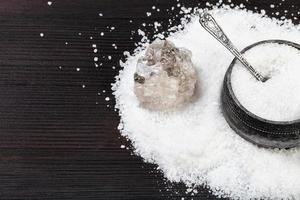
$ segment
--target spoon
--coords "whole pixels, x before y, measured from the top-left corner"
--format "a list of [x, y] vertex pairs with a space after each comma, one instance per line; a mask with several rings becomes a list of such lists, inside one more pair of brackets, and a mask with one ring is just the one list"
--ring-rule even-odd
[[214, 37], [224, 46], [244, 65], [258, 81], [264, 82], [268, 80], [269, 78], [270, 77], [265, 77], [255, 70], [234, 45], [232, 43], [225, 34], [221, 28], [216, 22], [214, 18], [209, 13], [205, 12], [204, 12], [200, 14], [200, 18], [199, 21], [200, 23], [204, 28], [206, 30]]

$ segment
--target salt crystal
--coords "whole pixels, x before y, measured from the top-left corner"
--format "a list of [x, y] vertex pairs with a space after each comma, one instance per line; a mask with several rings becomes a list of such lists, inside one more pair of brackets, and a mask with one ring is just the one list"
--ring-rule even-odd
[[50, 7], [51, 6], [53, 2], [52, 1], [48, 1], [47, 3]]
[[111, 98], [107, 97], [106, 96], [105, 101], [109, 101], [110, 99]]
[[[221, 114], [220, 105], [220, 93], [223, 80], [226, 70], [234, 57], [208, 33], [199, 24], [198, 17], [192, 15], [189, 24], [183, 23], [184, 31], [178, 31], [167, 38], [177, 46], [184, 47], [193, 52], [193, 62], [200, 78], [200, 85], [196, 91], [198, 98], [181, 110], [172, 113], [152, 112], [140, 107], [139, 102], [134, 93], [134, 82], [132, 78], [135, 72], [135, 67], [138, 60], [145, 52], [142, 48], [138, 48], [133, 56], [128, 56], [126, 63], [121, 63], [123, 70], [118, 77], [116, 82], [113, 86], [114, 94], [116, 98], [116, 106], [119, 110], [122, 124], [120, 128], [122, 135], [133, 141], [135, 152], [149, 162], [156, 163], [169, 181], [181, 182], [191, 185], [206, 185], [216, 196], [224, 196], [234, 199], [300, 199], [300, 148], [285, 150], [276, 150], [259, 148], [241, 138], [230, 128]], [[284, 39], [300, 43], [300, 27], [293, 24], [262, 16], [265, 12], [260, 13], [237, 9], [212, 8], [211, 12], [216, 19], [240, 50], [241, 49], [255, 42], [272, 38]], [[250, 29], [254, 24], [256, 29]]]
[[44, 33], [40, 33], [40, 37], [44, 37]]
[[137, 63], [137, 69], [134, 75], [135, 82], [134, 91], [142, 106], [152, 110], [167, 110], [175, 108], [190, 100], [193, 95], [197, 78], [195, 69], [191, 61], [191, 53], [189, 50], [182, 48], [176, 48], [173, 43], [166, 40], [161, 40], [157, 39], [149, 46], [144, 56], [140, 57]]
[[94, 62], [97, 62], [98, 61], [98, 57], [94, 57]]
[[80, 68], [76, 68], [76, 71], [80, 71]]

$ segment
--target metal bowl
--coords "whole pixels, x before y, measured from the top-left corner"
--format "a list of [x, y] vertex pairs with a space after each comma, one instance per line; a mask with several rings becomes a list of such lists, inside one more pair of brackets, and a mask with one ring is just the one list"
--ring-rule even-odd
[[[221, 95], [221, 105], [223, 114], [226, 120], [232, 129], [239, 135], [243, 138], [257, 145], [262, 147], [273, 148], [291, 148], [300, 145], [300, 119], [292, 121], [273, 121], [262, 118], [252, 113], [245, 108], [239, 101], [236, 97], [233, 91], [231, 83], [231, 75], [233, 67], [238, 59], [235, 58], [230, 65], [225, 75]], [[242, 54], [243, 53], [252, 48], [256, 46], [268, 43], [272, 43], [283, 44], [296, 48], [300, 50], [300, 45], [289, 41], [281, 40], [264, 40], [251, 45], [242, 50]]]

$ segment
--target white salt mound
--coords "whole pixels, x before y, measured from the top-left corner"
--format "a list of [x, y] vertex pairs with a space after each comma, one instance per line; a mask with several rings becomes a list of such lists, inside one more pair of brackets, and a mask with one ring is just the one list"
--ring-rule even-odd
[[300, 119], [300, 83], [299, 79], [300, 75], [300, 50], [290, 46], [277, 44], [265, 44], [253, 48], [245, 53], [245, 56], [255, 68], [265, 74], [270, 74], [271, 79], [264, 83], [258, 82], [239, 62], [234, 66], [232, 74], [232, 86], [236, 97], [245, 108], [256, 115], [266, 119], [278, 121], [288, 121]]
[[[201, 27], [196, 16], [185, 26], [184, 31], [179, 31], [167, 38], [177, 46], [184, 47], [193, 52], [193, 62], [197, 70], [200, 82], [197, 89], [198, 99], [182, 110], [170, 113], [152, 112], [139, 107], [139, 103], [133, 91], [134, 83], [133, 77], [137, 60], [144, 52], [139, 48], [136, 54], [128, 58], [113, 88], [121, 118], [120, 129], [121, 133], [132, 141], [135, 148], [136, 153], [143, 157], [146, 161], [156, 163], [168, 179], [175, 182], [182, 181], [188, 184], [207, 185], [215, 195], [226, 196], [235, 199], [266, 198], [271, 199], [300, 199], [300, 149], [280, 150], [263, 149], [245, 141], [232, 131], [222, 116], [220, 106], [220, 92], [224, 75], [233, 58], [231, 54]], [[278, 21], [244, 10], [234, 10], [221, 8], [211, 11], [213, 15], [239, 49], [261, 40], [272, 39], [284, 39], [300, 43], [300, 27], [287, 22], [280, 26]], [[234, 87], [239, 96], [246, 97], [256, 90], [261, 91], [265, 90], [254, 83], [250, 75], [237, 68], [234, 74], [240, 74], [248, 78], [242, 86]], [[271, 87], [283, 76], [289, 76], [286, 69], [278, 67], [279, 73], [275, 70], [272, 78], [266, 83], [266, 87]], [[273, 53], [272, 48], [266, 46], [264, 50], [272, 52], [265, 55], [269, 58], [277, 56], [281, 53]], [[275, 51], [286, 51], [296, 55], [294, 51], [287, 47], [280, 48], [274, 45]], [[250, 58], [252, 54], [250, 51], [248, 56], [253, 65], [259, 65], [256, 60]], [[253, 88], [251, 90], [241, 91], [248, 86]], [[294, 108], [297, 104], [290, 99], [284, 101], [291, 101]], [[265, 109], [266, 105], [262, 102], [261, 109]], [[285, 95], [296, 95], [285, 91]], [[284, 90], [285, 86], [280, 86], [279, 90]], [[246, 103], [251, 110], [251, 102]], [[294, 116], [286, 115], [287, 119]], [[296, 67], [293, 65], [282, 65], [287, 66]], [[275, 68], [280, 65], [275, 63]], [[235, 83], [241, 83], [237, 79]], [[266, 95], [277, 95], [272, 93]], [[278, 115], [281, 111], [276, 111]]]

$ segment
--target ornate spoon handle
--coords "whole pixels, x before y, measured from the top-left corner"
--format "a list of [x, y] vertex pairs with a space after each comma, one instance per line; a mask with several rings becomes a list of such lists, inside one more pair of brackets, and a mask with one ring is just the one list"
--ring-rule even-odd
[[244, 65], [258, 81], [266, 82], [264, 81], [268, 80], [268, 78], [263, 76], [251, 66], [248, 62], [242, 55], [237, 48], [236, 48], [225, 34], [221, 28], [216, 22], [214, 18], [209, 14], [205, 12], [201, 14], [200, 13], [200, 18], [199, 22], [204, 28], [206, 30], [214, 37], [224, 46]]

